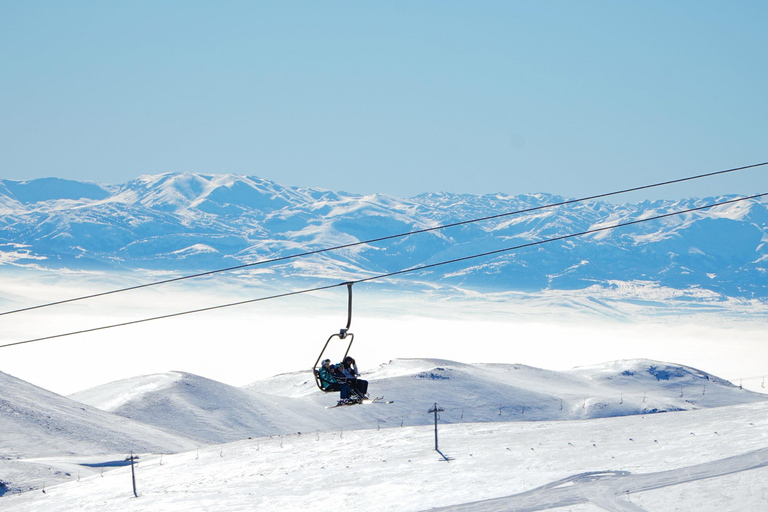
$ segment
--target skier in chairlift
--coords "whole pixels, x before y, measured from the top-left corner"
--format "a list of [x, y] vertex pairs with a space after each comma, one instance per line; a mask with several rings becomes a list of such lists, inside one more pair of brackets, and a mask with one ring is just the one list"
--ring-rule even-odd
[[346, 356], [343, 361], [343, 362], [336, 366], [340, 367], [342, 373], [354, 392], [362, 398], [367, 398], [368, 381], [358, 378], [359, 374], [355, 359], [350, 356]]
[[[324, 359], [318, 372], [321, 384], [325, 391], [340, 391], [340, 403], [345, 403], [350, 400], [350, 385], [345, 382], [340, 382], [339, 379], [334, 374], [337, 369], [330, 364], [330, 359]], [[343, 377], [340, 371], [337, 375]]]

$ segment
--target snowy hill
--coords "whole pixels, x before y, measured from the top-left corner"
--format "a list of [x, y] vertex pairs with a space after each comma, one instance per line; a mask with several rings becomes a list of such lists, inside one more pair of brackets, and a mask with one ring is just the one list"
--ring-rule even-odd
[[370, 381], [370, 394], [396, 400], [394, 404], [374, 404], [330, 410], [325, 408], [335, 403], [339, 393], [324, 394], [317, 389], [309, 371], [280, 375], [250, 384], [241, 389], [187, 373], [175, 372], [126, 379], [74, 394], [69, 397], [98, 408], [209, 443], [218, 443], [260, 436], [342, 428], [359, 429], [428, 424], [433, 420], [425, 413], [435, 401], [444, 408], [443, 420], [447, 422], [472, 421], [535, 421], [570, 420], [708, 408], [768, 400], [768, 396], [747, 391], [708, 374], [684, 366], [648, 361], [625, 361], [565, 372], [555, 372], [519, 365], [491, 364], [466, 364], [444, 360], [398, 359], [363, 376]]
[[150, 425], [108, 413], [53, 393], [0, 372], [0, 481], [6, 482], [8, 487], [15, 490], [39, 487], [46, 482], [50, 485], [73, 478], [74, 472], [65, 473], [77, 458], [97, 456], [95, 460], [103, 461], [113, 459], [116, 453], [120, 458], [131, 451], [165, 453], [189, 450], [200, 444], [193, 440]]
[[125, 452], [133, 451], [147, 451], [168, 452], [190, 449], [198, 444], [191, 440], [145, 424], [102, 411], [48, 391], [0, 372], [0, 388], [2, 392], [0, 399], [0, 430], [3, 434], [0, 438], [0, 453], [12, 457], [38, 457], [43, 456]]
[[[359, 195], [315, 189], [288, 187], [260, 178], [234, 175], [165, 174], [141, 177], [121, 185], [102, 185], [50, 179], [21, 182], [0, 179], [0, 264], [15, 267], [128, 270], [147, 269], [176, 271], [207, 270], [344, 244], [559, 202], [566, 198], [542, 194], [476, 196], [433, 192], [405, 200], [383, 195]], [[643, 281], [681, 290], [698, 289], [711, 291], [710, 301], [727, 296], [768, 299], [765, 263], [768, 259], [768, 209], [761, 201], [737, 204], [508, 253], [462, 265], [437, 268], [410, 278], [424, 283], [502, 290], [580, 289], [592, 286], [610, 287], [615, 282]], [[698, 206], [723, 198], [620, 204], [593, 202], [544, 210], [332, 252], [268, 267], [278, 275], [298, 279], [327, 279], [340, 280], [427, 264]]]
[[210, 379], [183, 372], [170, 372], [133, 378], [107, 384], [71, 395], [71, 399], [129, 418], [197, 439], [204, 443], [221, 443], [253, 437], [286, 433], [319, 428], [318, 423], [311, 421], [302, 400], [287, 401], [278, 397], [245, 391]]
[[[414, 458], [425, 458], [418, 465], [437, 460], [428, 450], [433, 416], [427, 412], [438, 402], [447, 446], [470, 458], [493, 452], [492, 445], [504, 444], [506, 453], [491, 462], [504, 468], [510, 454], [538, 453], [547, 445], [552, 468], [508, 487], [493, 485], [477, 493], [455, 492], [445, 504], [508, 495], [547, 475], [554, 480], [570, 476], [578, 467], [581, 472], [607, 468], [601, 465], [621, 454], [623, 468], [638, 468], [628, 452], [672, 446], [681, 453], [696, 446], [682, 431], [716, 436], [723, 449], [704, 453], [725, 457], [756, 448], [755, 439], [743, 440], [746, 421], [755, 426], [768, 404], [768, 396], [743, 390], [712, 375], [684, 366], [644, 360], [622, 361], [558, 372], [507, 364], [467, 364], [435, 359], [397, 359], [366, 374], [374, 395], [382, 394], [396, 402], [326, 409], [338, 396], [318, 391], [309, 372], [283, 374], [238, 388], [186, 373], [172, 372], [116, 381], [71, 396], [114, 413], [100, 411], [2, 374], [3, 398], [0, 423], [3, 432], [0, 464], [1, 480], [12, 492], [0, 500], [0, 511], [7, 506], [41, 506], [30, 493], [18, 499], [12, 493], [46, 486], [46, 496], [57, 495], [56, 500], [45, 502], [45, 510], [65, 510], [85, 481], [99, 503], [109, 499], [117, 482], [104, 472], [104, 466], [119, 465], [128, 451], [142, 451], [141, 475], [156, 471], [149, 486], [161, 483], [186, 495], [187, 476], [170, 468], [194, 464], [198, 480], [209, 483], [224, 477], [242, 493], [242, 486], [291, 484], [293, 478], [308, 479], [324, 467], [335, 467], [329, 456], [364, 472], [382, 472], [382, 462], [410, 473]], [[710, 460], [690, 453], [673, 460], [659, 452], [651, 457], [660, 468]], [[154, 495], [134, 510], [165, 510], [160, 487], [142, 487], [143, 495]], [[215, 503], [190, 505], [216, 510], [237, 510], [244, 505], [231, 496], [219, 496]], [[278, 494], [288, 510], [298, 510], [297, 494], [283, 490]], [[591, 444], [600, 448], [579, 461], [568, 450], [585, 450]], [[244, 463], [255, 465], [246, 480], [239, 480]], [[243, 439], [238, 443], [206, 448], [221, 439]], [[353, 458], [346, 461], [348, 442], [356, 446]], [[291, 460], [276, 460], [283, 449], [291, 452]], [[390, 510], [386, 501], [365, 510]], [[367, 502], [376, 496], [366, 489], [360, 495]], [[631, 440], [618, 442], [615, 428]], [[768, 423], [763, 421], [761, 435], [768, 439]], [[417, 500], [410, 510], [420, 510], [427, 505]], [[71, 498], [57, 492], [76, 488]], [[726, 413], [733, 425], [718, 422]], [[52, 485], [72, 480], [72, 487]], [[313, 477], [313, 485], [330, 485]], [[309, 487], [308, 493], [321, 492], [319, 487]], [[477, 445], [475, 435], [487, 440]], [[188, 451], [175, 457], [168, 452]], [[655, 431], [650, 425], [671, 430]], [[166, 453], [162, 459], [151, 453]]]
[[[468, 364], [434, 359], [397, 359], [361, 376], [370, 382], [369, 393], [395, 399], [394, 405], [351, 408], [348, 421], [361, 421], [360, 428], [365, 428], [379, 421], [382, 426], [397, 424], [428, 424], [430, 420], [425, 412], [435, 401], [444, 408], [443, 421], [539, 421], [570, 420], [708, 408], [768, 400], [768, 396], [747, 391], [709, 374], [684, 366], [645, 360], [623, 361], [563, 372], [550, 371], [521, 365], [497, 364]], [[245, 389], [294, 398], [308, 398], [319, 404], [328, 402], [329, 398], [318, 392], [309, 371], [281, 375], [247, 385]], [[364, 416], [353, 416], [351, 412], [366, 412]]]
[[45, 494], [38, 491], [0, 498], [0, 510], [17, 512], [46, 511], [209, 511], [243, 512], [257, 510], [299, 511], [325, 503], [332, 509], [410, 512], [443, 507], [455, 511], [537, 511], [550, 510], [636, 512], [648, 511], [683, 512], [763, 511], [768, 500], [768, 403], [764, 402], [716, 409], [579, 421], [512, 423], [465, 423], [439, 426], [439, 447], [451, 460], [447, 463], [435, 452], [433, 426], [309, 433], [247, 440], [161, 458], [145, 454], [136, 471], [139, 499], [132, 496], [130, 468], [124, 468], [47, 489]]

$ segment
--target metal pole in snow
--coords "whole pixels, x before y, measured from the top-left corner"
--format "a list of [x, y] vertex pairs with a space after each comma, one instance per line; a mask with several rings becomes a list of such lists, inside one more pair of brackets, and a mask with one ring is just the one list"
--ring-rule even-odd
[[132, 477], [133, 491], [135, 497], [138, 498], [136, 487], [135, 471], [134, 466], [134, 460], [138, 459], [138, 456], [134, 456], [132, 452], [131, 453], [130, 457], [126, 460], [130, 460], [131, 466]]
[[438, 443], [438, 436], [437, 419], [438, 421], [437, 413], [444, 410], [442, 408], [438, 408], [437, 403], [434, 403], [434, 408], [427, 412], [430, 413], [434, 413], [434, 420], [435, 442], [435, 450], [439, 452]]
[[444, 460], [448, 461], [451, 460], [441, 452], [438, 447], [438, 428], [437, 430], [438, 412], [444, 411], [444, 409], [438, 407], [437, 403], [434, 403], [434, 407], [427, 413], [434, 413], [435, 437], [435, 449], [444, 459]]

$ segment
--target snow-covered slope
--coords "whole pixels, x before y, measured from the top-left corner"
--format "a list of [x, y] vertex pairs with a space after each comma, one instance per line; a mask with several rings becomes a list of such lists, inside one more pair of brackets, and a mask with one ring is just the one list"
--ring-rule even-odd
[[[268, 452], [279, 442], [292, 450], [301, 444], [309, 459], [299, 462], [273, 461], [290, 471], [311, 479], [330, 464], [303, 442], [325, 440], [324, 454], [330, 449], [341, 460], [348, 456], [344, 447], [350, 438], [361, 445], [362, 456], [343, 463], [358, 468], [361, 461], [374, 466], [403, 450], [396, 458], [423, 451], [424, 447], [405, 448], [400, 441], [427, 438], [430, 431], [418, 429], [435, 421], [429, 410], [438, 403], [442, 425], [455, 424], [447, 439], [463, 440], [467, 458], [476, 455], [477, 444], [464, 442], [481, 432], [495, 439], [526, 438], [526, 447], [504, 441], [514, 453], [556, 442], [564, 445], [551, 454], [570, 457], [566, 450], [610, 441], [607, 426], [601, 436], [591, 436], [583, 425], [594, 425], [594, 419], [621, 416], [633, 417], [637, 420], [613, 424], [634, 444], [642, 434], [646, 449], [652, 433], [641, 434], [648, 419], [713, 408], [731, 416], [735, 410], [748, 415], [764, 409], [768, 396], [749, 392], [713, 376], [688, 367], [645, 360], [623, 361], [559, 372], [506, 364], [467, 364], [435, 359], [397, 359], [364, 375], [370, 381], [371, 393], [392, 399], [396, 402], [327, 409], [337, 396], [317, 391], [309, 372], [282, 374], [239, 389], [187, 373], [172, 372], [118, 381], [79, 393], [74, 397], [131, 419], [97, 410], [1, 374], [4, 395], [0, 427], [3, 431], [0, 470], [12, 493], [98, 474], [104, 464], [120, 463], [128, 451], [143, 451], [140, 470], [201, 459], [240, 457], [234, 469], [221, 460], [220, 472], [239, 471], [248, 457], [259, 471], [248, 475], [259, 482], [274, 471], [260, 466], [260, 445]], [[533, 443], [531, 427], [513, 425], [532, 424], [554, 433], [548, 442]], [[206, 449], [202, 447], [213, 441], [254, 438], [256, 442]], [[165, 453], [198, 448], [202, 448], [179, 458], [152, 459], [146, 452]], [[390, 431], [384, 442], [369, 448], [364, 432]], [[227, 497], [210, 505], [215, 510], [237, 509], [242, 504]], [[447, 504], [484, 498], [488, 494], [458, 493]], [[279, 494], [290, 511], [298, 504], [293, 493]], [[195, 470], [202, 482], [212, 478], [208, 466]], [[45, 509], [58, 510], [68, 498], [45, 503]], [[693, 422], [672, 423], [677, 430], [692, 429]], [[394, 465], [410, 472], [413, 467], [405, 459]], [[727, 429], [723, 426], [712, 426], [718, 437]], [[494, 487], [497, 496], [513, 492]], [[564, 467], [577, 468], [573, 461], [565, 460]], [[98, 500], [109, 499], [90, 488]], [[388, 509], [386, 502], [369, 509]], [[653, 443], [660, 443], [661, 434], [655, 434]], [[164, 507], [167, 503], [152, 502], [151, 506]], [[570, 474], [554, 472], [561, 479]], [[480, 426], [491, 421], [496, 427]], [[563, 439], [576, 439], [565, 446]], [[7, 497], [0, 501], [2, 511]]]
[[[165, 453], [190, 450], [201, 444], [195, 440], [140, 422], [108, 413], [53, 393], [6, 374], [0, 371], [0, 482], [4, 482], [7, 489], [17, 491], [37, 488], [76, 478], [81, 471], [83, 475], [89, 474], [88, 468], [77, 466], [78, 462], [102, 463], [121, 459], [131, 451]], [[4, 491], [0, 485], [0, 495]]]
[[189, 449], [199, 444], [187, 438], [126, 418], [111, 414], [50, 392], [4, 373], [0, 372], [0, 433], [0, 453], [7, 457], [36, 457], [62, 455], [101, 454], [136, 451], [176, 452]]
[[279, 397], [244, 391], [235, 387], [192, 374], [181, 372], [168, 373], [137, 377], [111, 383], [70, 395], [72, 399], [113, 413], [198, 439], [206, 443], [219, 443], [260, 436], [294, 432], [318, 427], [303, 406], [304, 400], [286, 400]]
[[[430, 421], [424, 413], [432, 403], [439, 403], [445, 410], [443, 417], [445, 421], [498, 421], [569, 420], [707, 408], [768, 400], [768, 396], [747, 391], [709, 374], [685, 366], [646, 360], [621, 361], [563, 372], [550, 371], [522, 365], [498, 364], [469, 364], [433, 359], [396, 359], [362, 376], [370, 382], [369, 392], [373, 395], [381, 395], [396, 400], [395, 404], [375, 407], [375, 418], [387, 425], [400, 424], [402, 420], [409, 424], [424, 424]], [[317, 403], [326, 403], [331, 399], [317, 391], [309, 371], [282, 375], [250, 384], [244, 388], [287, 397], [308, 398]], [[369, 414], [356, 419], [371, 425]], [[360, 412], [370, 412], [371, 408], [359, 408]]]
[[[284, 186], [261, 178], [233, 175], [164, 174], [141, 177], [121, 185], [100, 185], [51, 179], [20, 182], [0, 179], [0, 264], [52, 269], [150, 269], [182, 272], [219, 268], [417, 230], [507, 212], [514, 212], [560, 202], [566, 198], [542, 194], [476, 196], [433, 192], [405, 200], [383, 195], [362, 195]], [[435, 284], [502, 290], [580, 289], [595, 285], [608, 287], [612, 281], [644, 281], [676, 289], [703, 289], [727, 296], [767, 298], [766, 262], [768, 258], [768, 210], [765, 203], [753, 201], [706, 210], [584, 237], [579, 237], [424, 272], [410, 279]], [[343, 280], [438, 262], [700, 206], [731, 197], [619, 204], [592, 202], [542, 210], [326, 253], [269, 267], [281, 278]]]
[[565, 372], [556, 372], [519, 365], [493, 364], [467, 364], [442, 360], [418, 359], [397, 359], [363, 376], [370, 381], [370, 394], [394, 400], [394, 404], [373, 404], [329, 410], [339, 393], [322, 393], [316, 387], [309, 371], [280, 375], [250, 384], [241, 389], [187, 373], [173, 372], [126, 379], [74, 394], [71, 398], [98, 408], [209, 443], [225, 442], [259, 436], [343, 428], [358, 429], [427, 424], [432, 420], [425, 412], [436, 402], [444, 409], [443, 418], [445, 422], [564, 420], [628, 415], [716, 407], [767, 400], [768, 396], [749, 392], [708, 374], [684, 366], [648, 361], [625, 361]]
[[17, 512], [102, 511], [238, 511], [267, 510], [298, 511], [310, 508], [405, 512], [447, 507], [455, 511], [543, 511], [684, 512], [763, 511], [768, 500], [768, 402], [715, 409], [578, 421], [513, 423], [465, 423], [439, 426], [439, 449], [452, 460], [446, 462], [436, 453], [433, 426], [306, 433], [242, 441], [161, 458], [145, 455], [136, 471], [139, 499], [133, 498], [129, 467], [48, 489], [0, 498], [0, 510]]

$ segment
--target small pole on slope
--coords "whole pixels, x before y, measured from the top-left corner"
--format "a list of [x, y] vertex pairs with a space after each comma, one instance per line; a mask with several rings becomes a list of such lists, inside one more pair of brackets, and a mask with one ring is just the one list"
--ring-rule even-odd
[[434, 403], [434, 407], [427, 412], [430, 414], [434, 414], [435, 436], [435, 450], [442, 456], [445, 461], [451, 460], [446, 456], [439, 450], [438, 443], [438, 427], [437, 429], [438, 421], [438, 413], [445, 410], [442, 408], [438, 407], [437, 403]]
[[134, 461], [139, 459], [139, 456], [134, 456], [133, 452], [132, 451], [130, 457], [126, 458], [126, 461], [130, 461], [131, 467], [132, 480], [133, 490], [134, 497], [138, 498], [136, 487], [136, 482], [134, 465]]

